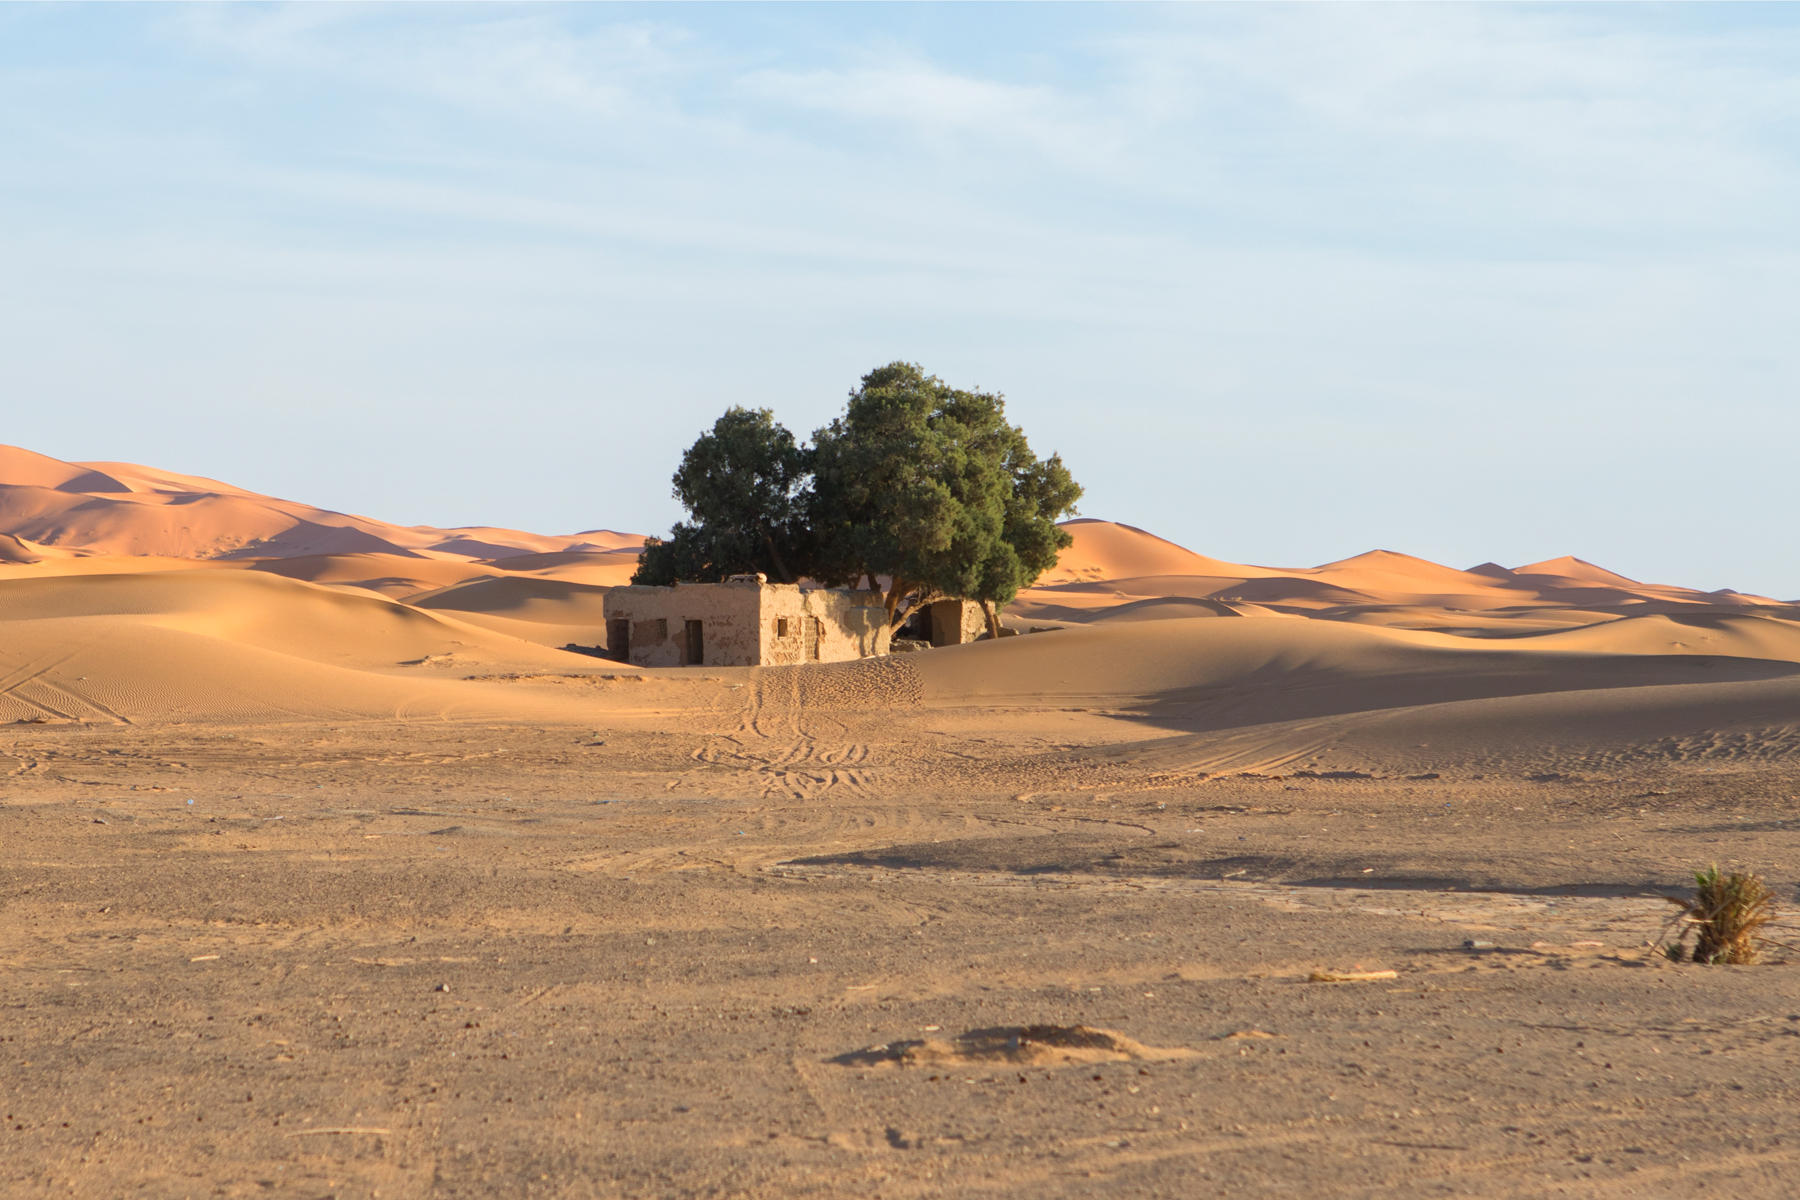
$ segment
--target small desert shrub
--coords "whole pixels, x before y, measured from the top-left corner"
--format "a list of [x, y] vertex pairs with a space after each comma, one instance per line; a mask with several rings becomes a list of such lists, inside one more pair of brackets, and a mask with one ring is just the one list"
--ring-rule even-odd
[[[1670, 960], [1710, 964], [1750, 964], [1756, 962], [1765, 939], [1761, 931], [1778, 917], [1772, 893], [1757, 874], [1738, 872], [1725, 874], [1715, 865], [1695, 874], [1696, 887], [1693, 897], [1669, 897], [1682, 910], [1673, 921], [1676, 937], [1663, 948]], [[1690, 953], [1686, 944], [1691, 934], [1694, 942]]]

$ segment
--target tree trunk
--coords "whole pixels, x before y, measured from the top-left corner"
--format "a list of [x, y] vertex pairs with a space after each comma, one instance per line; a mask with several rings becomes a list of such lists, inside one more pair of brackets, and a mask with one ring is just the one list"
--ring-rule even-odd
[[920, 586], [917, 600], [902, 613], [899, 609], [899, 603], [914, 587], [906, 581], [895, 579], [887, 595], [887, 612], [890, 637], [921, 607], [944, 598], [942, 593]]
[[1001, 637], [998, 607], [991, 601], [983, 598], [979, 602], [986, 620], [988, 634], [991, 639], [997, 640]]
[[891, 584], [885, 599], [885, 610], [890, 633], [897, 628], [900, 622], [896, 620], [896, 613], [899, 602], [909, 590], [901, 579], [895, 577], [891, 580]]

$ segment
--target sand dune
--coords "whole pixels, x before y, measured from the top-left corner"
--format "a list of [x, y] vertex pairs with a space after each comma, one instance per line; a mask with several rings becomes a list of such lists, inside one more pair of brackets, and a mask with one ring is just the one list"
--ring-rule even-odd
[[1546, 576], [1552, 578], [1619, 588], [1629, 590], [1640, 586], [1636, 582], [1616, 573], [1571, 555], [1566, 555], [1557, 558], [1514, 568], [1511, 573], [1515, 576]]
[[0, 445], [0, 485], [59, 490], [72, 493], [89, 492], [129, 492], [131, 488], [116, 477], [106, 473], [96, 465], [72, 464], [17, 447]]
[[[1311, 568], [1248, 566], [1204, 558], [1129, 526], [1081, 520], [1067, 525], [1075, 540], [1056, 569], [1022, 595], [1012, 611], [1023, 620], [1101, 620], [1122, 607], [1149, 608], [1148, 602], [1180, 598], [1254, 604], [1272, 611], [1330, 619], [1473, 633], [1514, 623], [1525, 631], [1604, 621], [1628, 614], [1699, 607], [1762, 608], [1777, 603], [1764, 597], [1640, 583], [1568, 555], [1510, 570], [1489, 562], [1465, 571], [1390, 551], [1377, 550]], [[1163, 610], [1171, 617], [1181, 614], [1177, 606]]]
[[1258, 573], [1259, 568], [1247, 568], [1210, 559], [1129, 524], [1078, 517], [1062, 525], [1074, 536], [1074, 543], [1062, 553], [1056, 566], [1041, 579], [1044, 584], [1090, 582], [1096, 580], [1151, 576], [1197, 575], [1243, 578], [1246, 571]]
[[641, 539], [621, 547], [589, 551], [570, 551], [546, 554], [518, 555], [492, 561], [491, 565], [506, 572], [518, 574], [529, 573], [540, 577], [601, 586], [620, 586], [628, 583], [637, 566], [641, 543]]
[[1150, 622], [1061, 631], [962, 647], [925, 656], [918, 665], [927, 700], [940, 704], [1053, 706], [1088, 703], [1153, 714], [1179, 725], [1245, 725], [1345, 712], [1362, 712], [1495, 696], [1728, 680], [1754, 680], [1800, 675], [1800, 625], [1750, 616], [1710, 631], [1695, 630], [1686, 647], [1670, 652], [1669, 631], [1688, 628], [1653, 619], [1502, 641], [1479, 641], [1447, 634], [1329, 622], [1256, 619]]
[[526, 620], [537, 619], [569, 623], [572, 617], [583, 614], [596, 628], [604, 623], [599, 610], [607, 588], [558, 580], [525, 577], [475, 580], [416, 598], [413, 602], [421, 608], [469, 612], [487, 612]]
[[[557, 538], [489, 527], [402, 526], [264, 496], [219, 481], [124, 463], [69, 463], [15, 448], [0, 448], [0, 616], [9, 680], [0, 690], [15, 720], [41, 708], [78, 720], [137, 720], [207, 711], [253, 714], [430, 711], [476, 702], [489, 711], [584, 713], [593, 694], [495, 687], [468, 677], [593, 679], [618, 667], [562, 648], [603, 644], [604, 589], [628, 581], [642, 537], [599, 528]], [[1060, 631], [927, 655], [910, 666], [932, 706], [1012, 715], [1088, 708], [1173, 729], [1221, 729], [1529, 695], [1591, 694], [1709, 682], [1724, 686], [1790, 675], [1800, 660], [1800, 610], [1754, 597], [1640, 583], [1568, 555], [1511, 569], [1488, 562], [1466, 571], [1383, 549], [1304, 569], [1241, 565], [1203, 556], [1133, 526], [1084, 518], [1067, 524], [1075, 540], [1054, 569], [1008, 611], [1014, 626], [1063, 625]]]
[[472, 559], [590, 549], [617, 549], [630, 543], [632, 537], [601, 530], [561, 537], [482, 527], [447, 529], [403, 526], [265, 496], [216, 480], [124, 463], [67, 463], [15, 447], [0, 446], [0, 530], [46, 545], [88, 554], [144, 555], [199, 559], [219, 557], [285, 557], [340, 553], [403, 553], [436, 551]]
[[42, 556], [20, 539], [10, 534], [0, 534], [0, 563], [21, 564], [29, 564], [41, 561]]
[[458, 584], [413, 598], [411, 602], [427, 610], [451, 612], [468, 621], [508, 635], [552, 647], [575, 645], [595, 646], [604, 644], [604, 596], [608, 587], [560, 579], [528, 577], [486, 578]]
[[455, 711], [541, 717], [556, 710], [520, 688], [494, 690], [468, 678], [503, 673], [554, 673], [570, 662], [594, 662], [386, 599], [253, 572], [180, 571], [121, 575], [0, 579], [0, 721], [45, 719], [91, 721], [228, 720], [444, 714]]
[[396, 600], [409, 602], [415, 597], [472, 580], [492, 577], [494, 571], [484, 564], [457, 558], [442, 558], [416, 554], [356, 553], [303, 556], [259, 560], [247, 565], [253, 570], [304, 581], [375, 592]]

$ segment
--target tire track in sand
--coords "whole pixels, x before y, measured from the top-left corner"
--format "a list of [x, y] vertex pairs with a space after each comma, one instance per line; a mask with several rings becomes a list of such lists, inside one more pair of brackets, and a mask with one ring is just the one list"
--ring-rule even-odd
[[[690, 755], [697, 764], [744, 773], [759, 798], [815, 799], [828, 795], [867, 796], [870, 779], [865, 767], [872, 753], [869, 744], [848, 739], [848, 724], [819, 711], [811, 711], [803, 698], [801, 673], [807, 666], [758, 669], [743, 691], [743, 705], [735, 730], [707, 740]], [[836, 725], [838, 737], [821, 736], [818, 727], [827, 722]]]

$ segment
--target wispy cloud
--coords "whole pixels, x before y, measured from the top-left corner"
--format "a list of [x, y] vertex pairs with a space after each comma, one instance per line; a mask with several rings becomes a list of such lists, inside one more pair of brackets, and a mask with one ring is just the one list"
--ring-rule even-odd
[[[554, 526], [667, 524], [667, 462], [726, 401], [774, 405], [806, 429], [876, 357], [915, 356], [942, 373], [1004, 388], [1045, 444], [1072, 451], [1097, 513], [1168, 521], [1158, 530], [1229, 556], [1322, 560], [1382, 541], [1448, 556], [1536, 558], [1575, 547], [1455, 486], [1433, 462], [1450, 448], [1467, 478], [1510, 473], [1557, 481], [1573, 504], [1601, 505], [1636, 486], [1633, 463], [1678, 459], [1708, 497], [1760, 486], [1692, 452], [1708, 442], [1675, 415], [1706, 404], [1715, 429], [1754, 422], [1753, 455], [1800, 434], [1789, 394], [1800, 360], [1784, 329], [1800, 280], [1800, 19], [1782, 9], [1393, 5], [1122, 7], [303, 6], [0, 10], [1, 251], [13, 286], [0, 300], [21, 347], [0, 364], [0, 393], [49, 396], [25, 418], [47, 428], [85, 403], [116, 415], [108, 428], [150, 439], [188, 413], [229, 411], [250, 388], [274, 412], [377, 413], [403, 439], [409, 412], [480, 413], [526, 397], [548, 429], [501, 430], [521, 460], [581, 474], [590, 446], [629, 439], [607, 485], [526, 508], [531, 480], [500, 480], [479, 496], [448, 466], [438, 495], [324, 497], [357, 510]], [[1800, 594], [1800, 586], [1666, 564], [1660, 536], [1680, 498], [1652, 496], [1614, 516], [1621, 568]], [[1205, 446], [1212, 492], [1264, 496], [1223, 526], [1194, 496], [1192, 447]], [[220, 435], [218, 458], [190, 464], [229, 475], [246, 442]], [[81, 453], [152, 456], [123, 444]]]
[[181, 9], [173, 19], [177, 32], [198, 49], [259, 68], [303, 72], [318, 80], [336, 77], [367, 87], [450, 103], [470, 112], [493, 115], [614, 118], [643, 113], [649, 100], [701, 65], [703, 57], [680, 26], [644, 20], [614, 21], [574, 29], [555, 10], [492, 8], [465, 10], [449, 21], [424, 20], [403, 9], [324, 4], [295, 4], [274, 7], [196, 6]]
[[1095, 99], [1049, 85], [990, 79], [950, 70], [904, 51], [876, 55], [877, 61], [808, 70], [753, 69], [739, 77], [736, 90], [745, 97], [777, 109], [801, 109], [847, 123], [874, 123], [885, 138], [920, 144], [934, 150], [984, 155], [1017, 150], [1063, 165], [1093, 168], [1102, 163], [1111, 140]]
[[[1500, 216], [1524, 225], [1617, 233], [1661, 224], [1724, 234], [1748, 220], [1765, 226], [1779, 211], [1768, 203], [1772, 188], [1791, 194], [1798, 183], [1792, 116], [1800, 107], [1800, 29], [1746, 32], [1670, 30], [1619, 23], [1615, 11], [1468, 6], [1278, 6], [1216, 25], [1202, 18], [1152, 36], [1126, 35], [1112, 41], [1132, 77], [1149, 81], [1137, 99], [1162, 124], [1236, 145], [1240, 161], [1260, 141], [1272, 183], [1298, 177], [1342, 184], [1425, 220], [1434, 209]], [[1219, 135], [1225, 122], [1239, 123], [1239, 136]]]

